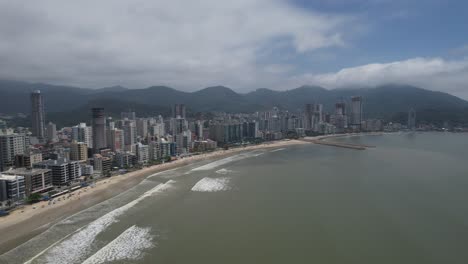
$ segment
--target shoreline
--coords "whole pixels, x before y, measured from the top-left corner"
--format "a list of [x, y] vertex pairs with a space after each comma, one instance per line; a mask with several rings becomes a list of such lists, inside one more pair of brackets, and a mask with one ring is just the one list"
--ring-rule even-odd
[[56, 223], [64, 219], [111, 198], [137, 185], [146, 178], [155, 173], [177, 168], [197, 162], [212, 159], [217, 160], [245, 151], [264, 149], [296, 145], [311, 144], [306, 142], [297, 140], [280, 140], [261, 144], [216, 151], [179, 159], [168, 163], [155, 165], [121, 175], [114, 176], [97, 182], [94, 188], [87, 187], [72, 192], [74, 195], [67, 199], [68, 194], [61, 197], [61, 202], [56, 198], [56, 204], [49, 205], [47, 201], [43, 201], [32, 205], [25, 205], [23, 208], [12, 211], [8, 216], [0, 218], [0, 232], [1, 236], [0, 245], [0, 254], [3, 254], [43, 232]]

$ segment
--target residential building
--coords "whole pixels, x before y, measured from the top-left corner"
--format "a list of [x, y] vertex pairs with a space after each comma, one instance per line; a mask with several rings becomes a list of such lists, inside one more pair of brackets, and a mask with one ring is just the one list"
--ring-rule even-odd
[[62, 186], [69, 185], [73, 181], [77, 180], [81, 175], [80, 166], [78, 161], [71, 161], [65, 158], [61, 158], [57, 160], [47, 160], [33, 165], [33, 168], [37, 168], [50, 169], [52, 172], [52, 184], [55, 186]]
[[104, 149], [107, 147], [106, 134], [106, 120], [104, 110], [104, 108], [93, 108], [92, 111], [92, 129], [93, 147], [94, 153], [99, 153], [100, 149]]
[[11, 134], [5, 135], [0, 135], [0, 172], [14, 165], [16, 155], [24, 155], [26, 148], [25, 139], [25, 135]]
[[44, 104], [42, 95], [38, 89], [31, 94], [31, 106], [32, 114], [31, 112], [32, 130], [32, 135], [36, 137], [40, 140], [43, 140], [45, 137], [45, 115]]
[[100, 172], [101, 175], [106, 176], [110, 176], [110, 172], [112, 168], [112, 159], [108, 157], [103, 156], [100, 154], [94, 154], [93, 158], [91, 160], [95, 173], [96, 171]]
[[149, 160], [149, 147], [148, 145], [144, 145], [140, 143], [137, 143], [136, 148], [136, 154], [138, 161], [139, 164], [147, 164]]
[[186, 117], [186, 108], [184, 104], [175, 104], [172, 109], [172, 117], [175, 118], [180, 118], [185, 119]]
[[23, 176], [14, 176], [2, 174], [0, 174], [0, 202], [8, 201], [18, 201], [24, 199], [26, 194], [25, 189], [25, 181]]
[[36, 149], [29, 149], [31, 150], [27, 150], [24, 154], [19, 154], [15, 156], [15, 161], [14, 166], [17, 168], [21, 168], [23, 167], [28, 168], [32, 168], [33, 163], [34, 164], [42, 161], [42, 154], [40, 150]]
[[51, 122], [50, 121], [47, 125], [46, 132], [46, 138], [48, 142], [57, 142], [58, 140], [57, 133], [56, 124], [55, 124]]
[[4, 175], [19, 176], [23, 177], [25, 182], [25, 191], [26, 197], [34, 193], [43, 193], [53, 188], [52, 181], [52, 171], [49, 169], [37, 169], [17, 168], [19, 169], [10, 170], [3, 172]]
[[72, 127], [72, 140], [76, 141], [77, 142], [84, 142], [87, 146], [89, 148], [93, 148], [92, 127], [86, 125], [86, 123], [80, 123], [79, 125]]
[[70, 145], [70, 159], [76, 161], [87, 161], [88, 157], [88, 148], [85, 142], [72, 142]]

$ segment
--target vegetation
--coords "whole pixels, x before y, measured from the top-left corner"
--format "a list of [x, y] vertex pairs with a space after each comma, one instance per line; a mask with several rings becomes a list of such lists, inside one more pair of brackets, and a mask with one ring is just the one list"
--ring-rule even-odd
[[33, 193], [35, 194], [31, 194], [28, 198], [27, 196], [26, 202], [30, 204], [36, 203], [41, 201], [42, 199], [42, 195], [41, 195], [37, 193]]
[[[262, 110], [268, 110], [275, 106], [292, 111], [302, 110], [306, 103], [318, 102], [323, 104], [325, 112], [333, 113], [335, 103], [344, 99], [348, 103], [351, 96], [360, 95], [364, 100], [364, 118], [383, 118], [406, 123], [406, 114], [410, 108], [416, 109], [418, 121], [430, 123], [442, 123], [446, 121], [455, 124], [468, 124], [468, 102], [457, 97], [445, 93], [431, 91], [407, 85], [385, 85], [374, 88], [327, 90], [323, 88], [314, 86], [303, 86], [295, 89], [283, 91], [274, 91], [267, 89], [261, 89], [245, 94], [240, 94], [222, 86], [206, 88], [192, 93], [179, 91], [169, 87], [159, 86], [131, 90], [120, 87], [116, 87], [94, 90], [79, 88], [6, 81], [0, 81], [0, 93], [5, 96], [0, 97], [0, 112], [7, 113], [30, 112], [29, 93], [35, 89], [40, 89], [46, 101], [49, 120], [53, 120], [59, 127], [65, 125], [73, 125], [90, 119], [90, 109], [95, 106], [104, 107], [108, 115], [116, 117], [124, 110], [132, 109], [142, 116], [162, 114], [167, 116], [170, 112], [170, 107], [176, 103], [186, 103], [189, 115], [200, 117], [211, 111], [240, 112], [252, 112]], [[30, 122], [27, 118], [16, 118], [8, 124], [29, 126]]]

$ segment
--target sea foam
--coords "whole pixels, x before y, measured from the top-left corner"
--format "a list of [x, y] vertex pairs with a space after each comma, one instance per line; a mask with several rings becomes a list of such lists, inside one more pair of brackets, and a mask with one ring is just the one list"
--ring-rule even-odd
[[241, 160], [247, 158], [261, 155], [264, 153], [248, 152], [232, 156], [219, 160], [215, 161], [199, 167], [193, 169], [190, 171], [202, 171], [211, 170], [223, 165], [233, 162]]
[[217, 170], [215, 173], [223, 175], [225, 175], [232, 172], [232, 170], [230, 170], [223, 168], [224, 169]]
[[116, 238], [85, 261], [84, 260], [83, 264], [98, 264], [112, 262], [112, 261], [135, 260], [140, 259], [143, 255], [143, 251], [150, 248], [154, 247], [153, 238], [150, 232], [150, 228], [141, 228], [136, 226], [132, 226]]
[[173, 187], [175, 181], [171, 180], [163, 184], [160, 184], [145, 193], [136, 199], [130, 202], [125, 205], [114, 210], [97, 219], [75, 233], [70, 237], [54, 246], [46, 252], [45, 258], [47, 263], [57, 264], [68, 263], [81, 263], [83, 259], [89, 252], [93, 243], [98, 235], [108, 228], [113, 223], [118, 221], [117, 217], [123, 214], [130, 209], [146, 198], [169, 189]]
[[217, 178], [213, 178], [205, 177], [194, 185], [191, 190], [193, 191], [200, 192], [214, 192], [230, 190], [231, 189], [229, 185], [230, 180], [231, 179], [227, 177]]
[[281, 151], [287, 149], [285, 148], [278, 148], [280, 149], [276, 149], [269, 151], [272, 152], [276, 152]]

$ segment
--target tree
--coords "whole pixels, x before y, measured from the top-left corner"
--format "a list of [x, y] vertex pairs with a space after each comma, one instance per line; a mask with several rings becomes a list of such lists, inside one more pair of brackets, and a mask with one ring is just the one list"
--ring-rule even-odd
[[34, 204], [32, 203], [36, 203], [42, 200], [42, 196], [40, 194], [36, 193], [33, 193], [35, 194], [32, 194], [26, 199], [27, 203]]

